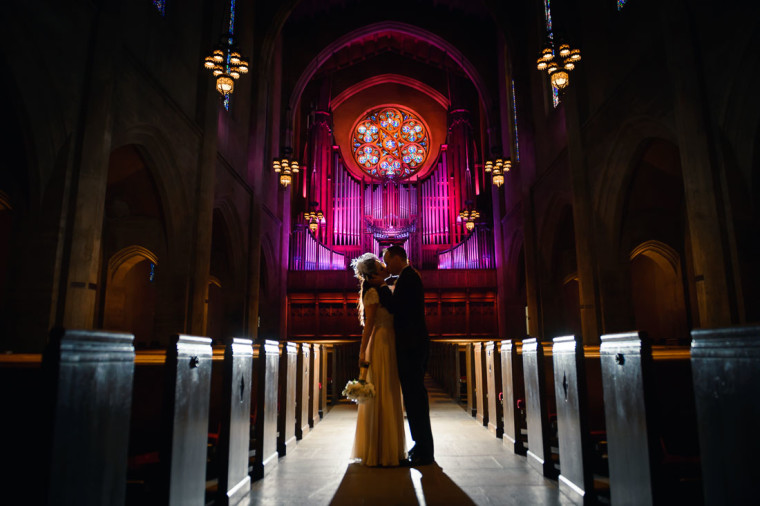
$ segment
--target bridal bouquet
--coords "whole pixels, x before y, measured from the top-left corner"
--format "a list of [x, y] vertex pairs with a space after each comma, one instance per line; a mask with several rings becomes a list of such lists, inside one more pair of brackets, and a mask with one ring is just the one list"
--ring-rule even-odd
[[359, 404], [364, 403], [371, 399], [375, 396], [375, 388], [373, 384], [366, 381], [367, 368], [362, 367], [358, 380], [352, 380], [347, 383], [342, 393], [345, 396], [349, 399]]
[[375, 396], [375, 388], [373, 384], [369, 383], [365, 380], [360, 379], [358, 380], [352, 380], [347, 383], [342, 393], [345, 396], [350, 400], [360, 404], [366, 402]]

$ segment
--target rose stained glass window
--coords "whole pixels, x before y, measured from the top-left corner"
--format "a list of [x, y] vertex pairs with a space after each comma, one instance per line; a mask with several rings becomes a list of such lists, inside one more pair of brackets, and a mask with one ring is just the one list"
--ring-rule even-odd
[[361, 169], [372, 177], [380, 179], [404, 179], [414, 174], [422, 167], [429, 153], [429, 138], [427, 126], [416, 115], [405, 109], [396, 107], [383, 107], [371, 111], [356, 123], [352, 132], [352, 146], [354, 159]]

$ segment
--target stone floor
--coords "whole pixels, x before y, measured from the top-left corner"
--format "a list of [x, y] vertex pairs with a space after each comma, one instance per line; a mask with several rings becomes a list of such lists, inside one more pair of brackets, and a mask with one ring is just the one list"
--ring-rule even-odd
[[[253, 484], [250, 499], [251, 505], [474, 505], [563, 505], [572, 503], [559, 492], [555, 481], [546, 479], [529, 467], [524, 457], [511, 454], [502, 445], [502, 440], [495, 437], [439, 390], [430, 384], [431, 420], [436, 447], [436, 464], [415, 469], [399, 468], [368, 468], [349, 462], [357, 413], [355, 405], [343, 404], [333, 407], [316, 426], [278, 465], [267, 477]], [[407, 445], [410, 440], [407, 426]]]

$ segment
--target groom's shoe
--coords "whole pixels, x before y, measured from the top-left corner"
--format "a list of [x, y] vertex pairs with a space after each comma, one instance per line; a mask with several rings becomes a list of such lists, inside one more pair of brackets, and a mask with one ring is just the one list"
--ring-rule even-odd
[[433, 464], [435, 459], [431, 456], [426, 457], [419, 455], [415, 455], [409, 458], [405, 462], [409, 462], [405, 466], [412, 467], [418, 467]]

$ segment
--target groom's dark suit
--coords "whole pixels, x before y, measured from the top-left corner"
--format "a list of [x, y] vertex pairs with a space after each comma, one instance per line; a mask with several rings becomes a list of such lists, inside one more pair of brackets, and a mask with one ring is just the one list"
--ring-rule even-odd
[[380, 290], [380, 302], [393, 314], [397, 353], [398, 369], [407, 417], [412, 438], [415, 442], [415, 457], [433, 460], [433, 440], [429, 415], [428, 394], [424, 384], [424, 380], [429, 354], [429, 337], [425, 321], [424, 290], [420, 276], [412, 267], [408, 266], [401, 271], [392, 294], [388, 286]]

